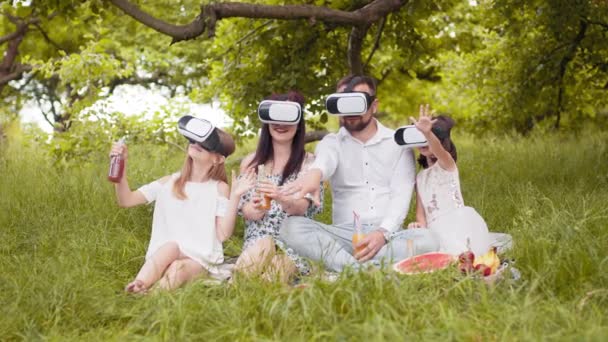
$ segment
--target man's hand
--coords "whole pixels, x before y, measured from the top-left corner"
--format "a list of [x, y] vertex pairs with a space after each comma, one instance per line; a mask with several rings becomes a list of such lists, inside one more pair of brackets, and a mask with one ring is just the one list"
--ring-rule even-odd
[[299, 177], [294, 181], [290, 183], [283, 186], [281, 190], [282, 195], [287, 197], [290, 196], [294, 196], [294, 199], [299, 199], [303, 198], [308, 193], [312, 194], [312, 200], [315, 205], [320, 206], [320, 190], [319, 186], [322, 178], [321, 171], [317, 169], [310, 169], [309, 171]]
[[353, 256], [360, 262], [364, 262], [373, 258], [384, 245], [386, 241], [382, 232], [377, 230], [368, 234], [355, 246], [355, 250], [360, 250]]

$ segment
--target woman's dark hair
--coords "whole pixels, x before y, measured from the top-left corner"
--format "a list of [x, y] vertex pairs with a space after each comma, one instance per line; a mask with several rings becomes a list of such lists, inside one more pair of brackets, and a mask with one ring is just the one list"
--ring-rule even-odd
[[[455, 162], [457, 161], [457, 152], [456, 147], [452, 141], [450, 136], [450, 132], [455, 123], [453, 119], [448, 116], [444, 115], [439, 115], [433, 118], [438, 120], [433, 124], [432, 131], [437, 137], [440, 141], [445, 150], [451, 155]], [[420, 155], [418, 159], [418, 163], [424, 168], [428, 168], [428, 161], [426, 156]], [[434, 158], [433, 162], [437, 161]]]
[[[284, 181], [291, 175], [300, 171], [306, 156], [306, 152], [304, 148], [305, 142], [305, 121], [303, 117], [297, 125], [297, 129], [292, 142], [291, 154], [286, 165], [285, 165], [279, 185], [283, 185]], [[253, 167], [263, 164], [270, 160], [274, 160], [274, 154], [271, 135], [269, 129], [269, 124], [264, 123], [261, 129], [261, 133], [257, 148], [253, 159], [248, 166]], [[302, 109], [303, 114], [304, 108], [305, 100], [302, 94], [296, 91], [290, 91], [285, 94], [273, 94], [265, 99], [267, 100], [284, 101], [290, 101], [299, 103]]]

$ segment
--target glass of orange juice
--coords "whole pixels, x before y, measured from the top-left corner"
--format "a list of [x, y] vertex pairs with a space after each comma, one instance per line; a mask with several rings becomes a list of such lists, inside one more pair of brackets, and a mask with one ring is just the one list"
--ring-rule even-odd
[[[261, 203], [260, 209], [264, 210], [268, 210], [271, 209], [271, 199], [267, 194], [263, 193], [258, 193], [262, 200], [262, 205]], [[259, 164], [261, 165], [258, 165], [258, 184], [260, 181], [264, 181], [268, 179], [266, 176], [265, 169], [263, 164]]]
[[352, 242], [355, 253], [357, 253], [364, 249], [366, 247], [362, 247], [356, 248], [357, 244], [362, 241], [362, 240], [366, 235], [363, 233], [360, 221], [359, 215], [354, 211], [353, 210], [353, 215], [354, 219], [353, 223], [354, 229], [354, 233], [352, 237]]

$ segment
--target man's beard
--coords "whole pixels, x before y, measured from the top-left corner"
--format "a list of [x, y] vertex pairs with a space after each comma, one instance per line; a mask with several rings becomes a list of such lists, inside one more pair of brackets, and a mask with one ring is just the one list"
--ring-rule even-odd
[[345, 118], [344, 117], [341, 121], [341, 125], [348, 131], [352, 133], [355, 132], [359, 132], [363, 130], [370, 124], [372, 120], [372, 116], [371, 115], [367, 121], [364, 120], [363, 116], [359, 116], [360, 120], [350, 121]]

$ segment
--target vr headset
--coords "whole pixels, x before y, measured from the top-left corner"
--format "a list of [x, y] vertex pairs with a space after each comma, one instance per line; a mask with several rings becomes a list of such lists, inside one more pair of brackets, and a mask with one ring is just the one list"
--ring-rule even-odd
[[361, 115], [367, 112], [376, 96], [372, 96], [364, 92], [348, 92], [346, 93], [335, 93], [328, 96], [326, 100], [326, 109], [331, 114], [339, 116], [344, 116]]
[[178, 124], [178, 132], [188, 139], [191, 143], [196, 144], [204, 148], [205, 150], [222, 154], [223, 150], [219, 136], [216, 128], [210, 121], [188, 115], [186, 115], [179, 119]]
[[[409, 147], [418, 147], [427, 146], [428, 142], [425, 136], [413, 125], [408, 125], [399, 128], [395, 131], [394, 136], [394, 141], [399, 145]], [[438, 127], [434, 127], [430, 130], [436, 135], [438, 139], [442, 140], [449, 136], [449, 132], [445, 132]]]
[[302, 118], [302, 110], [299, 103], [290, 101], [263, 100], [259, 105], [258, 110], [258, 116], [261, 122], [270, 124], [293, 125], [297, 125]]
[[411, 147], [416, 147], [427, 146], [428, 144], [426, 137], [413, 125], [409, 125], [398, 128], [394, 134], [394, 139], [397, 144], [402, 146]]

